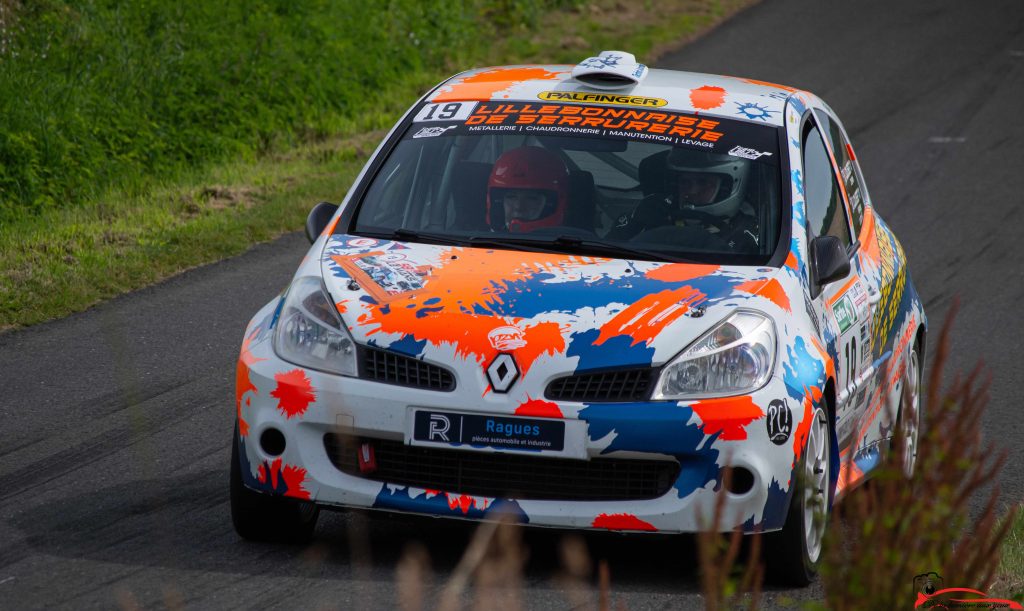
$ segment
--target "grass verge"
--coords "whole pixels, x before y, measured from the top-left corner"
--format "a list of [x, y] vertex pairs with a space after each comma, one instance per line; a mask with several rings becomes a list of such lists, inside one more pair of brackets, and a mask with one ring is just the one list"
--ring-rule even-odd
[[992, 589], [993, 594], [1002, 598], [1009, 598], [1019, 601], [1024, 601], [1024, 510], [1019, 509], [1010, 528], [1001, 548], [1000, 563], [996, 580]]
[[29, 325], [80, 311], [100, 301], [152, 283], [192, 267], [242, 253], [252, 245], [301, 228], [310, 206], [321, 200], [339, 201], [385, 130], [420, 93], [453, 72], [474, 65], [540, 62], [574, 63], [591, 52], [609, 48], [626, 48], [648, 63], [667, 50], [704, 32], [755, 0], [647, 0], [642, 3], [600, 0], [570, 10], [552, 11], [535, 20], [536, 27], [508, 27], [480, 57], [450, 59], [444, 70], [413, 70], [396, 78], [374, 96], [381, 102], [374, 110], [340, 123], [329, 136], [318, 135], [297, 146], [290, 138], [269, 146], [263, 154], [176, 173], [164, 181], [143, 181], [61, 207], [52, 208], [0, 225], [0, 331]]

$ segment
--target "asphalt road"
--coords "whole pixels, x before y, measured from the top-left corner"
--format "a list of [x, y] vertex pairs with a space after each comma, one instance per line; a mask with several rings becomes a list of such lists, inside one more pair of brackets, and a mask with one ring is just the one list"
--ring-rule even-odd
[[[435, 588], [452, 571], [471, 530], [459, 524], [435, 520], [369, 520], [361, 514], [330, 514], [320, 523], [317, 544], [304, 548], [244, 543], [232, 532], [227, 505], [227, 466], [233, 414], [233, 371], [243, 328], [250, 315], [284, 286], [307, 246], [296, 233], [227, 261], [201, 268], [69, 318], [0, 337], [0, 608], [145, 606], [387, 608], [395, 606], [395, 565], [410, 540], [421, 540], [432, 555]], [[963, 302], [953, 336], [953, 370], [964, 370], [983, 357], [992, 375], [992, 399], [984, 428], [1011, 452], [1001, 485], [1008, 500], [1023, 499], [1024, 466], [1019, 391], [1024, 382], [1019, 351], [1024, 342], [1024, 241], [1024, 67], [1024, 3], [1018, 0], [892, 2], [878, 0], [853, 3], [770, 1], [751, 8], [707, 36], [659, 62], [660, 66], [753, 77], [813, 90], [831, 104], [848, 126], [877, 209], [899, 236], [910, 259], [913, 277], [936, 329], [956, 294]], [[614, 593], [632, 610], [700, 606], [691, 542], [672, 537], [642, 538], [595, 536], [586, 540], [595, 556], [610, 558]], [[530, 531], [525, 603], [534, 608], [564, 608], [572, 605], [565, 589], [554, 580], [560, 533]], [[822, 593], [819, 586], [797, 592], [769, 592], [769, 606], [783, 596], [814, 599]]]

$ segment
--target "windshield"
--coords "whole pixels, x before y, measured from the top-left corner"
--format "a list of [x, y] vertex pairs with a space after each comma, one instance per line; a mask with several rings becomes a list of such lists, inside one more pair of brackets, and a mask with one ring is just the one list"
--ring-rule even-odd
[[765, 264], [771, 257], [778, 242], [781, 210], [779, 160], [776, 127], [651, 109], [559, 104], [484, 102], [448, 102], [424, 105], [374, 177], [356, 211], [351, 233], [410, 241], [477, 244], [493, 246], [661, 260], [691, 260], [716, 263]]

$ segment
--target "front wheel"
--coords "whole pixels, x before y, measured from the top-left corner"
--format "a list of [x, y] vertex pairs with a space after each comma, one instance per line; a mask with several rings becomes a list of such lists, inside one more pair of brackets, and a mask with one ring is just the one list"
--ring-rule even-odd
[[766, 568], [772, 580], [779, 584], [802, 587], [811, 583], [816, 575], [827, 519], [830, 478], [831, 436], [828, 418], [824, 409], [818, 406], [813, 413], [806, 446], [795, 475], [795, 487], [786, 521], [782, 531], [770, 534], [766, 539], [765, 554]]
[[244, 485], [242, 478], [239, 449], [237, 426], [232, 444], [230, 475], [230, 502], [232, 521], [236, 532], [246, 540], [292, 543], [307, 543], [312, 537], [319, 514], [319, 509], [314, 503], [277, 496], [273, 496], [251, 490]]
[[[900, 398], [899, 415], [897, 419], [898, 430], [902, 430], [902, 435], [904, 442], [901, 465], [904, 476], [909, 479], [913, 476], [917, 457], [921, 425], [921, 390], [922, 370], [918, 350], [919, 346], [916, 342], [908, 357], [903, 391]], [[897, 436], [893, 436], [893, 449], [898, 451], [895, 445]]]

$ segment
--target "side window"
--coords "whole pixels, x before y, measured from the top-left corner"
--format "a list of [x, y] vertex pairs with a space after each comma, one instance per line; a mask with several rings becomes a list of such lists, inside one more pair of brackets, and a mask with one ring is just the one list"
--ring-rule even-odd
[[849, 246], [852, 242], [839, 186], [832, 168], [831, 162], [820, 133], [816, 126], [812, 126], [806, 131], [803, 141], [803, 156], [805, 195], [807, 211], [807, 220], [812, 238], [823, 235], [831, 235], [839, 238], [845, 246]]
[[850, 206], [851, 218], [855, 234], [859, 235], [863, 220], [865, 201], [865, 196], [852, 148], [843, 133], [839, 125], [826, 113], [815, 109], [815, 115], [825, 129], [844, 183]]

